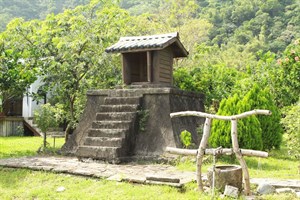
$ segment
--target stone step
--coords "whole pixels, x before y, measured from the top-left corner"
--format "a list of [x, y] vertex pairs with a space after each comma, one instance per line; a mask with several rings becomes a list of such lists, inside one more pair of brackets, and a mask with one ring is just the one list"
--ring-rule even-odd
[[88, 136], [91, 137], [114, 137], [125, 138], [126, 134], [127, 135], [129, 131], [129, 129], [90, 129], [88, 133]]
[[100, 113], [97, 113], [96, 118], [97, 121], [103, 121], [107, 120], [109, 121], [113, 120], [124, 121], [122, 120], [128, 121], [133, 119], [136, 113], [137, 112], [104, 112]]
[[139, 97], [106, 97], [104, 100], [105, 104], [108, 105], [135, 105], [140, 104], [141, 98]]
[[85, 140], [84, 145], [87, 146], [94, 146], [111, 147], [121, 147], [124, 140], [123, 138], [102, 137], [86, 137]]
[[79, 146], [76, 153], [77, 156], [83, 158], [91, 158], [96, 159], [111, 160], [116, 159], [123, 156], [125, 152], [123, 152], [122, 148], [118, 147], [108, 147], [90, 146]]
[[140, 90], [130, 89], [117, 89], [110, 93], [110, 97], [142, 97], [143, 94], [138, 91]]
[[100, 110], [98, 111], [103, 112], [136, 112], [138, 109], [139, 105], [137, 104], [135, 105], [101, 105], [100, 108]]
[[129, 129], [132, 122], [130, 121], [94, 121], [92, 124], [92, 128], [95, 129]]

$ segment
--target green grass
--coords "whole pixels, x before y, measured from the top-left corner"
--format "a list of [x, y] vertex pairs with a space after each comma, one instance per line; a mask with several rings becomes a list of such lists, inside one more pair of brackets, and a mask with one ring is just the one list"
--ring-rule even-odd
[[[32, 156], [37, 154], [38, 149], [42, 146], [43, 142], [43, 138], [41, 137], [0, 137], [0, 158], [18, 157], [27, 156]], [[57, 148], [53, 148], [53, 138], [48, 137], [50, 138], [47, 138], [48, 145], [50, 150], [58, 150], [64, 143], [64, 138], [56, 138], [55, 143], [55, 147]]]
[[[41, 172], [26, 170], [20, 170], [0, 168], [1, 179], [0, 180], [0, 199], [69, 199], [175, 199], [209, 199], [209, 197], [200, 194], [193, 190], [194, 185], [189, 185], [186, 189], [186, 191], [182, 191], [174, 188], [162, 186], [136, 185], [122, 182], [110, 181], [99, 179], [92, 179], [60, 174]], [[62, 186], [65, 187], [65, 191], [61, 192], [56, 192], [57, 188]]]
[[[282, 148], [281, 150], [274, 150], [269, 153], [269, 157], [267, 158], [245, 157], [246, 162], [248, 167], [251, 178], [266, 178], [287, 179], [300, 179], [300, 175], [298, 171], [299, 170], [298, 166], [300, 165], [300, 159], [289, 157], [286, 149]], [[235, 164], [239, 165], [239, 163], [234, 156], [221, 156], [216, 159], [218, 165], [222, 165]], [[181, 162], [177, 164], [178, 169], [183, 170], [196, 171], [196, 165], [192, 158], [185, 161], [186, 162]], [[208, 169], [212, 166], [213, 161], [212, 156], [205, 156], [204, 163], [202, 168], [204, 173], [206, 173]]]
[[[191, 183], [187, 185], [182, 189], [178, 189], [165, 186], [154, 186], [128, 183], [81, 177], [63, 174], [58, 174], [50, 172], [39, 171], [35, 171], [24, 169], [16, 169], [0, 167], [0, 199], [53, 199], [145, 199], [210, 199], [210, 194], [202, 194], [196, 191], [196, 183]], [[291, 175], [296, 172], [293, 166], [299, 166], [299, 160], [284, 157], [284, 150], [272, 152], [270, 158], [265, 159], [247, 158], [247, 163], [250, 170], [251, 177], [260, 177], [277, 178], [279, 173], [283, 173], [280, 178], [300, 178], [299, 175], [294, 174], [293, 177]], [[36, 137], [0, 137], [0, 158], [27, 156], [37, 155], [37, 150], [42, 144], [42, 138]], [[260, 197], [259, 199], [277, 199], [279, 200], [296, 199], [294, 195], [287, 194], [281, 195], [272, 195]], [[195, 163], [188, 158], [186, 162], [177, 164], [178, 168], [184, 170], [195, 170]], [[219, 163], [233, 163], [237, 161], [224, 157], [222, 159], [218, 159]], [[204, 167], [204, 171], [211, 166], [212, 160], [210, 156], [205, 162]], [[56, 149], [60, 148], [64, 142], [63, 137], [56, 140]], [[66, 188], [64, 192], [56, 192], [57, 188], [62, 186]], [[53, 138], [48, 138], [49, 146], [53, 146]]]

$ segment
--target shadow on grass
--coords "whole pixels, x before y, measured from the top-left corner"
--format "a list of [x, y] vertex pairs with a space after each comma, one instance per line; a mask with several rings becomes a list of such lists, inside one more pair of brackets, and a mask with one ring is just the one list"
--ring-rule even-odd
[[26, 150], [24, 151], [23, 149], [22, 151], [18, 151], [6, 152], [0, 152], [0, 159], [11, 158], [21, 157], [28, 156], [32, 156], [37, 155], [37, 151]]
[[22, 169], [6, 168], [0, 167], [0, 187], [5, 188], [17, 188], [20, 182], [26, 178], [31, 172], [28, 170]]

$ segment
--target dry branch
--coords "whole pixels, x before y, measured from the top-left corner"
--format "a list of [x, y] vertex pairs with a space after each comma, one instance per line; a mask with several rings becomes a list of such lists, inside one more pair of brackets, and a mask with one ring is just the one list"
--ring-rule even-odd
[[242, 168], [243, 173], [244, 177], [245, 191], [245, 195], [247, 195], [247, 196], [251, 194], [250, 185], [250, 179], [248, 170], [247, 165], [245, 161], [239, 148], [238, 139], [237, 133], [238, 135], [237, 128], [237, 120], [231, 120], [231, 135], [233, 150], [236, 156], [236, 157], [239, 161]]
[[202, 161], [205, 151], [208, 141], [209, 135], [210, 137], [211, 124], [212, 120], [210, 118], [206, 118], [204, 125], [203, 134], [198, 150], [197, 155], [196, 162], [197, 160], [196, 167], [197, 165], [196, 174], [196, 178], [197, 182], [198, 190], [203, 191], [203, 185], [202, 181], [201, 172]]
[[185, 111], [173, 113], [170, 114], [171, 118], [175, 117], [190, 116], [202, 117], [206, 118], [224, 120], [229, 120], [227, 121], [234, 120], [244, 118], [248, 116], [255, 115], [271, 115], [271, 111], [267, 110], [254, 110], [246, 112], [240, 114], [231, 116], [227, 116], [215, 115], [201, 112], [195, 111]]
[[[187, 155], [196, 156], [198, 151], [199, 150], [193, 149], [184, 149], [171, 147], [167, 147], [166, 150], [166, 152], [173, 154], [180, 155]], [[243, 156], [250, 156], [266, 158], [268, 157], [268, 153], [263, 151], [252, 150], [246, 149], [240, 149], [241, 152]], [[234, 154], [233, 149], [229, 148], [223, 148], [217, 151], [216, 150], [216, 155], [230, 155]], [[205, 155], [213, 155], [213, 151], [216, 149], [205, 149]]]

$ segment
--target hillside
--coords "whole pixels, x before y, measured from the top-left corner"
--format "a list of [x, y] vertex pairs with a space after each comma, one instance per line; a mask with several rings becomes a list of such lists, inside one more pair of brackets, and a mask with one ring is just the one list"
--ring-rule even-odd
[[43, 19], [50, 13], [54, 13], [56, 14], [61, 12], [65, 9], [70, 9], [74, 8], [78, 5], [85, 4], [89, 2], [89, 0], [0, 0], [0, 31], [3, 31], [10, 20], [17, 17], [21, 17], [27, 20], [34, 19]]

